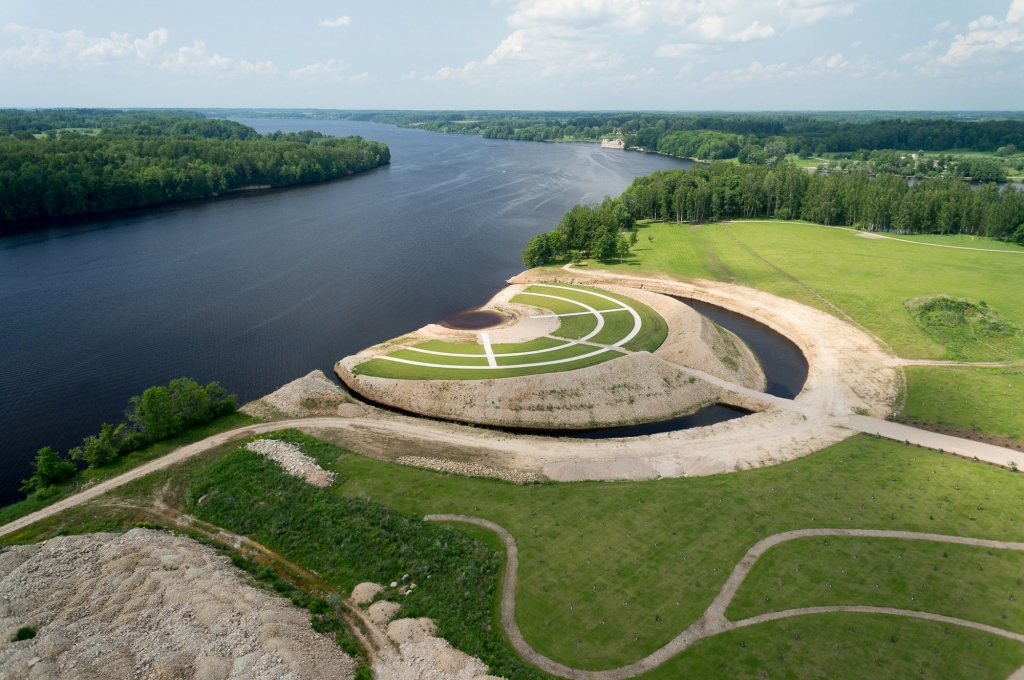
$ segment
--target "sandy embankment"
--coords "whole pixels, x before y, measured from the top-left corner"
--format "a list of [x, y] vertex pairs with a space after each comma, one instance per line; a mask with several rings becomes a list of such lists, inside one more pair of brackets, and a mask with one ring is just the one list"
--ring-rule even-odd
[[[472, 380], [402, 380], [356, 375], [354, 366], [396, 349], [432, 339], [476, 343], [477, 334], [432, 325], [341, 360], [335, 370], [348, 387], [372, 401], [408, 412], [461, 422], [493, 426], [547, 429], [580, 429], [660, 421], [694, 412], [718, 401], [758, 411], [767, 405], [748, 395], [731, 392], [680, 369], [682, 364], [755, 391], [764, 389], [766, 379], [755, 356], [735, 335], [721, 329], [681, 302], [662, 295], [610, 285], [607, 291], [627, 295], [653, 308], [666, 320], [669, 330], [665, 343], [655, 353], [637, 352], [580, 370], [507, 378]], [[492, 343], [522, 342], [547, 335], [558, 328], [557, 319], [530, 318], [547, 311], [508, 302], [523, 286], [509, 286], [483, 307], [504, 313], [511, 321], [489, 332]]]

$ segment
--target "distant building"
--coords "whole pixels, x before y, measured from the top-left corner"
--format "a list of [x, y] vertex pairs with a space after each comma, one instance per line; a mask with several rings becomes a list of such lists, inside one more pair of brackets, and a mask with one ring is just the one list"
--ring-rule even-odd
[[601, 148], [616, 149], [622, 150], [625, 148], [624, 139], [602, 139], [601, 144]]

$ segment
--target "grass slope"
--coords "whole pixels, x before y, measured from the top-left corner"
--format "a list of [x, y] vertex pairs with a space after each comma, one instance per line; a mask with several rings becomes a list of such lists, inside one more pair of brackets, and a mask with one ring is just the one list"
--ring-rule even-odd
[[599, 364], [623, 356], [621, 353], [610, 350], [603, 353], [580, 360], [547, 366], [541, 366], [524, 368], [514, 367], [491, 369], [456, 369], [409, 365], [380, 359], [374, 359], [357, 365], [354, 370], [355, 374], [387, 378], [415, 380], [449, 380], [492, 379], [576, 370]]
[[911, 419], [993, 434], [1013, 439], [1024, 439], [1024, 367], [999, 368], [911, 366], [905, 368], [908, 390], [908, 395], [904, 414]]
[[764, 613], [800, 607], [848, 604], [862, 604], [930, 612], [961, 618], [1016, 632], [1024, 632], [1024, 553], [1020, 552], [915, 540], [876, 539], [845, 537], [797, 539], [773, 548], [760, 558], [726, 613], [728, 619], [737, 620]]

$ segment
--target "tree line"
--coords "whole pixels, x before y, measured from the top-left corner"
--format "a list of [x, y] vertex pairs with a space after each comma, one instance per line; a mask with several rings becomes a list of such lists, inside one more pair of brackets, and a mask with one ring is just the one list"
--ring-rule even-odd
[[220, 416], [232, 413], [236, 410], [236, 398], [215, 382], [202, 386], [187, 377], [170, 381], [170, 385], [152, 387], [131, 399], [127, 412], [127, 421], [116, 425], [104, 423], [97, 434], [85, 438], [81, 445], [73, 448], [64, 456], [47, 446], [39, 450], [34, 461], [34, 474], [23, 482], [21, 490], [28, 493], [44, 490], [74, 477], [79, 473], [78, 461], [92, 468], [102, 467], [123, 456], [187, 430], [209, 422]]
[[[0, 112], [0, 129], [20, 128], [10, 134], [0, 135], [0, 221], [92, 213], [207, 197], [251, 186], [277, 187], [325, 181], [390, 163], [388, 146], [358, 137], [333, 138], [314, 131], [260, 135], [253, 128], [230, 121], [151, 113], [76, 117], [67, 112], [43, 112], [34, 123], [24, 112]], [[96, 129], [86, 128], [91, 122], [108, 126]], [[54, 127], [72, 122], [76, 127]]]
[[710, 222], [726, 219], [800, 219], [821, 224], [849, 226], [874, 231], [894, 231], [906, 234], [975, 234], [1024, 244], [1024, 192], [1012, 185], [984, 184], [976, 188], [956, 179], [929, 177], [913, 182], [893, 173], [812, 173], [789, 166], [745, 165], [720, 162], [683, 170], [663, 170], [635, 179], [621, 196], [593, 206], [576, 206], [566, 213], [555, 230], [532, 238], [523, 253], [524, 263], [531, 267], [577, 255], [580, 249], [602, 260], [616, 252], [606, 246], [614, 239], [627, 235], [637, 220], [664, 220], [693, 223]]

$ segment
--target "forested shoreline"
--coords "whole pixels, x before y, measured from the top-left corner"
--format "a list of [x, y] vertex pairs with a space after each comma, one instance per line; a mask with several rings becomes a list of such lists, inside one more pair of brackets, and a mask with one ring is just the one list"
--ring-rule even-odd
[[10, 110], [0, 112], [0, 221], [87, 214], [207, 197], [252, 186], [280, 187], [320, 182], [371, 169], [391, 162], [387, 145], [354, 137], [330, 137], [314, 131], [260, 135], [252, 128], [232, 121], [208, 119], [181, 112], [129, 112], [82, 110], [33, 112]]
[[619, 198], [607, 198], [599, 205], [575, 206], [564, 215], [555, 231], [533, 237], [523, 252], [524, 263], [530, 267], [578, 256], [582, 252], [602, 260], [623, 252], [625, 234], [635, 242], [635, 221], [647, 219], [692, 223], [712, 222], [727, 219], [801, 219], [829, 226], [847, 226], [873, 231], [894, 231], [907, 234], [975, 234], [1024, 244], [1024, 192], [1011, 185], [985, 184], [976, 189], [958, 179], [928, 178], [909, 184], [905, 178], [891, 173], [813, 173], [787, 166], [775, 167], [718, 162], [685, 170], [664, 170], [636, 179]]

